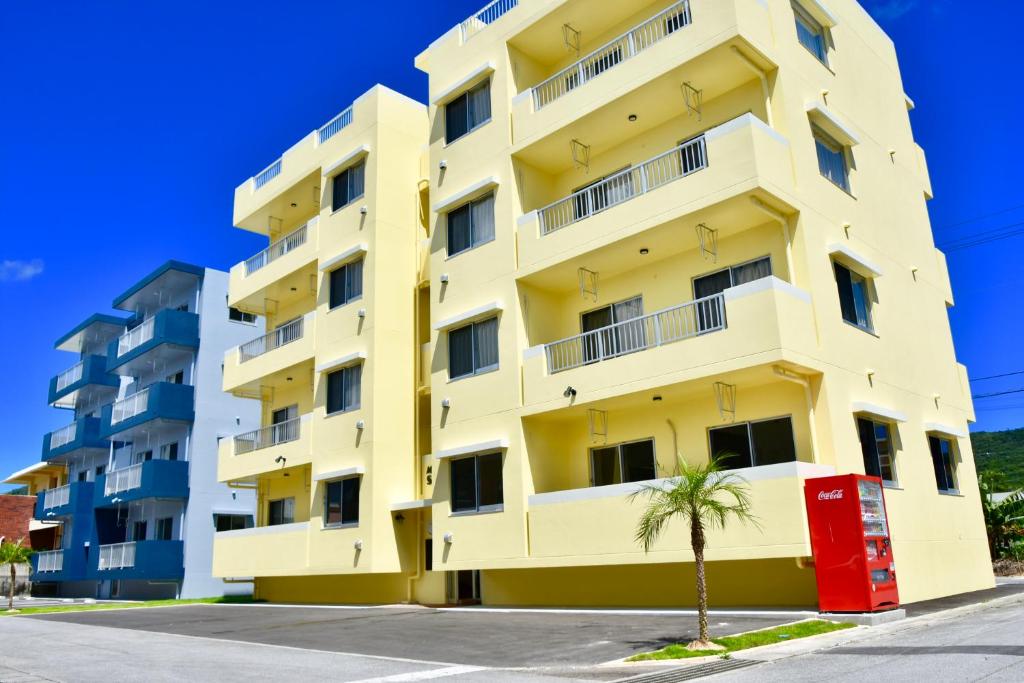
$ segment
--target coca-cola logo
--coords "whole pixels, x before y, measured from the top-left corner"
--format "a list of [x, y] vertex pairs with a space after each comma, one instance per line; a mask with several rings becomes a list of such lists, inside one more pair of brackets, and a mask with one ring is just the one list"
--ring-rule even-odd
[[830, 491], [822, 491], [818, 493], [818, 500], [821, 501], [837, 500], [842, 499], [844, 495], [844, 491], [841, 489], [837, 489]]

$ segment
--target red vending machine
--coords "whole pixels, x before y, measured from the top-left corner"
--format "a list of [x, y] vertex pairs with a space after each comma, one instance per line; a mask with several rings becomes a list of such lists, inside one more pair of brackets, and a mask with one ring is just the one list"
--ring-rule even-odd
[[899, 602], [894, 562], [881, 480], [875, 477], [852, 474], [810, 479], [805, 482], [805, 495], [819, 599], [819, 609], [824, 612], [865, 612], [889, 610], [898, 607]]

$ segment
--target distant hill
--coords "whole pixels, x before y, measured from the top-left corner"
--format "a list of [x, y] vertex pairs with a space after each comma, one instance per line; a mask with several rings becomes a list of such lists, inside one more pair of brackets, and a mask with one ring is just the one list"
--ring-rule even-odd
[[1001, 473], [1005, 478], [1005, 487], [1009, 489], [1024, 488], [1024, 428], [993, 432], [977, 432], [970, 434], [978, 472], [987, 471]]

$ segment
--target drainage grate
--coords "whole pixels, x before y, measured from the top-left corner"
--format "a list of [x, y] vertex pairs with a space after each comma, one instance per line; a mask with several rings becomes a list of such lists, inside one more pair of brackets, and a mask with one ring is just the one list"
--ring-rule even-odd
[[728, 659], [688, 667], [684, 667], [653, 674], [647, 674], [621, 679], [615, 683], [674, 683], [694, 680], [717, 674], [744, 668], [762, 663], [762, 662], [754, 660]]

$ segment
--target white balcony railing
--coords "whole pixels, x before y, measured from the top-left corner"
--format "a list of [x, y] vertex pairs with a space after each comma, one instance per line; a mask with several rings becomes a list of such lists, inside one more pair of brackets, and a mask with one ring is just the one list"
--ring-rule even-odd
[[108, 496], [140, 487], [142, 482], [142, 472], [143, 464], [139, 463], [123, 469], [112, 471], [107, 473], [104, 489], [104, 496]]
[[282, 159], [278, 159], [254, 177], [254, 189], [258, 190], [264, 185], [274, 178], [281, 174], [282, 166]]
[[77, 421], [66, 426], [51, 433], [50, 438], [50, 450], [55, 449], [72, 442], [77, 437]]
[[56, 391], [60, 392], [83, 378], [84, 360], [74, 366], [58, 375], [56, 379]]
[[474, 35], [518, 5], [518, 0], [494, 0], [477, 12], [472, 15], [461, 23], [461, 31], [463, 42]]
[[66, 505], [70, 502], [70, 485], [65, 485], [60, 487], [51, 489], [45, 491], [43, 505], [44, 510], [48, 510]]
[[551, 374], [690, 338], [703, 334], [724, 329], [726, 325], [724, 295], [721, 293], [662, 310], [651, 314], [617, 323], [545, 345], [545, 353], [549, 370]]
[[134, 567], [135, 563], [136, 547], [136, 542], [128, 542], [119, 544], [105, 545], [100, 545], [99, 552], [98, 568], [100, 571]]
[[595, 50], [543, 82], [532, 88], [535, 109], [538, 110], [592, 80], [601, 74], [636, 55], [692, 22], [689, 0], [684, 0], [673, 5], [622, 35]]
[[140, 414], [146, 410], [148, 406], [149, 392], [149, 387], [116, 402], [112, 405], [111, 424], [116, 424]]
[[271, 332], [239, 346], [238, 351], [239, 362], [242, 363], [265, 354], [287, 344], [300, 339], [304, 336], [304, 318], [299, 318], [277, 328]]
[[236, 455], [242, 454], [269, 447], [298, 440], [300, 436], [303, 417], [298, 417], [250, 432], [238, 435], [234, 439], [234, 447]]
[[353, 118], [352, 106], [343, 111], [324, 125], [318, 129], [318, 144], [322, 144], [327, 140], [352, 123]]
[[708, 163], [705, 138], [701, 135], [638, 165], [621, 171], [538, 210], [541, 234], [545, 235], [601, 212], [707, 167]]
[[150, 340], [154, 337], [155, 327], [155, 317], [151, 317], [120, 337], [118, 341], [118, 357], [122, 356]]
[[37, 572], [58, 572], [62, 570], [63, 566], [63, 550], [55, 550], [37, 553]]
[[266, 249], [251, 257], [245, 261], [246, 276], [251, 275], [276, 260], [307, 242], [308, 234], [308, 228], [318, 220], [315, 218], [273, 243]]

